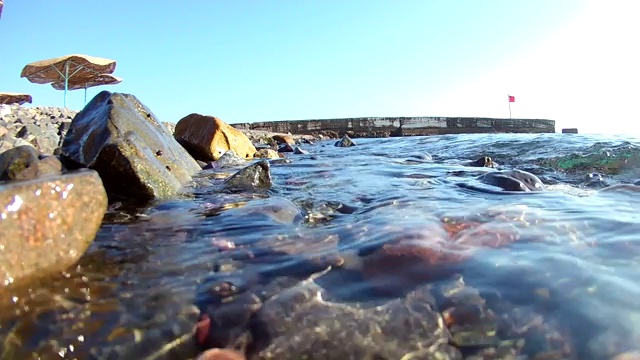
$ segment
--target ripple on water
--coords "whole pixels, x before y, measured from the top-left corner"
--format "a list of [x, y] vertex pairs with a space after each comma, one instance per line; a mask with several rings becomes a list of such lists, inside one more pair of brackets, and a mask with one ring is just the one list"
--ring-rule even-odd
[[[216, 297], [216, 284], [232, 284], [238, 293], [223, 296], [225, 303], [256, 296], [269, 312], [255, 313], [267, 319], [276, 314], [286, 314], [267, 337], [256, 328], [238, 330], [254, 337], [256, 358], [299, 358], [322, 345], [331, 346], [332, 354], [413, 357], [431, 355], [443, 358], [519, 356], [579, 359], [603, 359], [638, 350], [639, 331], [638, 312], [640, 243], [639, 232], [640, 194], [627, 186], [603, 193], [587, 184], [590, 172], [601, 171], [610, 185], [632, 182], [638, 174], [638, 139], [542, 134], [521, 135], [493, 134], [358, 140], [355, 148], [335, 148], [330, 141], [306, 146], [310, 156], [290, 155], [290, 162], [273, 162], [271, 169], [274, 187], [267, 193], [218, 194], [216, 184], [232, 171], [203, 172], [196, 187], [179, 199], [137, 208], [113, 204], [93, 245], [74, 268], [24, 287], [3, 288], [0, 300], [1, 358], [28, 358], [32, 352], [44, 358], [191, 358], [199, 352], [191, 337], [198, 315], [194, 303], [202, 308]], [[549, 185], [546, 192], [529, 196], [490, 194], [457, 188], [458, 181], [469, 181], [488, 169], [466, 167], [465, 163], [488, 155], [503, 168], [520, 168], [534, 172]], [[465, 249], [446, 271], [443, 261], [425, 264], [426, 258], [384, 258], [377, 266], [371, 257], [387, 246], [386, 256], [399, 254], [418, 243], [425, 254]], [[350, 348], [342, 346], [345, 332], [356, 334]], [[417, 312], [434, 321], [420, 324], [411, 321]], [[399, 324], [410, 326], [422, 337], [414, 340]], [[376, 288], [373, 284], [387, 276], [397, 279]], [[327, 271], [313, 282], [305, 281], [311, 273]], [[316, 297], [286, 297], [308, 290]], [[393, 287], [410, 278], [415, 281], [406, 288]], [[418, 269], [407, 273], [410, 263]]]

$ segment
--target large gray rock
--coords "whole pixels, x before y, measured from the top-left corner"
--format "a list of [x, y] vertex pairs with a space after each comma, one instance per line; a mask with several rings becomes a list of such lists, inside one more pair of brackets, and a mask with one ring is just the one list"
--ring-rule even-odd
[[0, 186], [0, 253], [0, 288], [22, 279], [40, 277], [49, 273], [63, 270], [77, 261], [91, 243], [101, 223], [107, 207], [107, 197], [100, 178], [95, 171], [86, 170], [71, 174], [46, 177], [35, 180], [10, 183]]
[[109, 196], [133, 198], [147, 200], [155, 198], [168, 198], [174, 196], [179, 189], [191, 180], [191, 175], [200, 170], [199, 164], [174, 139], [168, 129], [157, 120], [154, 114], [133, 95], [103, 91], [94, 97], [74, 119], [62, 144], [61, 159], [66, 168], [89, 167], [99, 172]]

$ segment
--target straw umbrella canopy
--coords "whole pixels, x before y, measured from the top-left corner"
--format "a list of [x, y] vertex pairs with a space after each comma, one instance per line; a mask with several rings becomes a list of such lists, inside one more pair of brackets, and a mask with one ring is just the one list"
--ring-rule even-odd
[[22, 93], [0, 92], [0, 104], [17, 104], [21, 105], [25, 103], [32, 103], [32, 96], [28, 94]]
[[[84, 89], [84, 99], [86, 103], [87, 88], [96, 86], [107, 85], [113, 85], [118, 84], [122, 82], [122, 78], [109, 74], [100, 74], [88, 80], [84, 79], [80, 79], [81, 81], [84, 80], [84, 82], [78, 82], [77, 78], [68, 79], [70, 80], [67, 83], [67, 90], [73, 90]], [[61, 82], [57, 82], [50, 84], [54, 89], [61, 90], [65, 90], [65, 84], [62, 80]]]
[[31, 82], [39, 84], [58, 83], [64, 83], [64, 105], [66, 108], [66, 93], [69, 87], [69, 83], [72, 79], [74, 84], [88, 83], [94, 78], [103, 74], [110, 74], [114, 72], [116, 67], [116, 61], [108, 59], [79, 54], [73, 54], [55, 58], [42, 60], [27, 64], [22, 70], [21, 77], [27, 78]]

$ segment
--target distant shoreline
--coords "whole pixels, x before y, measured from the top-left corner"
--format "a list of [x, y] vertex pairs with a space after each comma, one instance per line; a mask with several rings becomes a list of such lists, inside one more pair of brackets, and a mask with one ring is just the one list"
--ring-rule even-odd
[[327, 136], [336, 137], [345, 134], [354, 137], [385, 137], [454, 134], [489, 133], [555, 133], [555, 120], [539, 119], [458, 117], [362, 117], [356, 118], [318, 119], [302, 120], [284, 120], [278, 121], [230, 124], [236, 128], [243, 131], [256, 130], [278, 133], [287, 133], [303, 135], [314, 135], [321, 134]]

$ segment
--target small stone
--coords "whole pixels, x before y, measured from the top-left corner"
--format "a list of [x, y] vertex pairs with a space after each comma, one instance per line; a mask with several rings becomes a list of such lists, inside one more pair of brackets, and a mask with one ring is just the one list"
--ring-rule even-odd
[[233, 350], [225, 349], [210, 349], [201, 354], [196, 360], [244, 360], [247, 358], [241, 353]]

